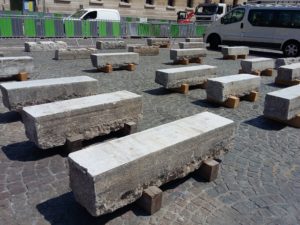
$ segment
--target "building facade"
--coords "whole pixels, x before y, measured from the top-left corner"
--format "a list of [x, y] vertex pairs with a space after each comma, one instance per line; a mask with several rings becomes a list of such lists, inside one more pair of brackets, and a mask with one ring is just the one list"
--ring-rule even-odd
[[182, 10], [189, 11], [194, 10], [197, 5], [206, 1], [215, 2], [222, 2], [231, 5], [239, 4], [243, 3], [243, 0], [0, 0], [0, 4], [4, 10], [23, 10], [56, 13], [65, 13], [70, 14], [76, 11], [81, 8], [110, 8], [119, 10], [121, 16], [132, 17], [141, 17], [153, 19], [176, 19], [176, 12]]

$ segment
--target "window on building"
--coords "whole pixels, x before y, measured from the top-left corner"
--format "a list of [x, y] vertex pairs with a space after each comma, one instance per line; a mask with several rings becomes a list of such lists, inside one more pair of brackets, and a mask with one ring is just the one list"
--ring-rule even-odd
[[175, 1], [173, 0], [168, 0], [168, 6], [170, 6], [174, 7], [175, 5]]
[[150, 5], [154, 5], [154, 0], [146, 0], [146, 4]]
[[187, 0], [187, 7], [192, 8], [193, 8], [194, 1], [192, 0]]
[[127, 0], [119, 0], [122, 2], [129, 3], [131, 1]]

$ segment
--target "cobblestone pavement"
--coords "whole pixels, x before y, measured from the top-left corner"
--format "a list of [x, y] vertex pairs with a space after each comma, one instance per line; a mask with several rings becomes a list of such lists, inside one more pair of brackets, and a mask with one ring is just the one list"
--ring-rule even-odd
[[[98, 79], [101, 85], [99, 93], [110, 92], [125, 89], [143, 95], [144, 109], [144, 117], [139, 126], [139, 131], [204, 111], [209, 111], [234, 120], [238, 128], [235, 140], [235, 148], [222, 158], [221, 170], [217, 180], [210, 183], [203, 182], [194, 174], [164, 186], [164, 200], [163, 209], [151, 216], [147, 216], [133, 204], [123, 208], [109, 215], [93, 218], [75, 201], [69, 186], [68, 170], [66, 155], [61, 154], [61, 148], [44, 151], [38, 150], [26, 138], [23, 125], [17, 113], [8, 112], [0, 102], [0, 225], [26, 224], [95, 225], [105, 224], [112, 225], [140, 225], [144, 224], [171, 225], [227, 225], [244, 224], [300, 225], [300, 130], [272, 122], [262, 117], [264, 97], [266, 93], [279, 89], [273, 85], [274, 77], [262, 77], [261, 97], [256, 103], [242, 101], [238, 109], [230, 109], [210, 104], [205, 101], [205, 89], [192, 89], [188, 95], [169, 92], [154, 83], [155, 69], [176, 67], [170, 64], [168, 49], [162, 49], [159, 56], [140, 57], [140, 64], [135, 72], [123, 71], [115, 71], [110, 74], [96, 72], [91, 65], [90, 60], [56, 61], [52, 60], [54, 53], [3, 52], [7, 55], [29, 55], [34, 57], [35, 71], [30, 78], [34, 79], [67, 76], [88, 75]], [[240, 61], [221, 60], [221, 53], [210, 51], [204, 63], [218, 66], [218, 75], [229, 75], [238, 73]], [[142, 42], [145, 40], [136, 40], [135, 42]], [[279, 56], [271, 54], [272, 58]], [[1, 46], [5, 46], [4, 40]]]

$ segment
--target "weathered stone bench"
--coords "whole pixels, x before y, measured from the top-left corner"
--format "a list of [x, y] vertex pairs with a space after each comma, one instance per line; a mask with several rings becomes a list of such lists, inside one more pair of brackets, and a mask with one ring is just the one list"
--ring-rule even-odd
[[186, 38], [185, 41], [188, 42], [203, 42], [203, 38]]
[[52, 102], [60, 100], [64, 100], [68, 99], [75, 98], [97, 94], [98, 90], [98, 82], [97, 80], [87, 76], [78, 76], [76, 77], [68, 77], [48, 79], [36, 80], [20, 82], [16, 82], [2, 83], [0, 86], [2, 92], [2, 96], [4, 105], [10, 110], [21, 110], [23, 107], [28, 106]]
[[205, 65], [200, 65], [198, 66], [193, 66], [177, 68], [174, 68], [158, 70], [156, 72], [155, 82], [162, 85], [167, 89], [181, 88], [180, 89], [182, 93], [187, 93], [188, 91], [188, 87], [198, 85], [205, 84], [208, 78], [216, 77], [215, 76], [216, 72], [216, 68], [215, 66]]
[[127, 46], [126, 42], [122, 41], [97, 41], [96, 44], [96, 48], [99, 49], [126, 49], [127, 47]]
[[91, 139], [97, 136], [104, 135], [124, 128], [124, 123], [131, 122], [137, 123], [142, 113], [142, 100], [141, 96], [127, 91], [119, 91], [116, 92], [90, 96], [44, 104], [26, 107], [23, 108], [22, 115], [27, 137], [41, 149], [46, 149], [64, 145], [67, 141], [76, 139], [81, 140], [86, 140]]
[[17, 57], [1, 57], [0, 60], [0, 78], [8, 78], [12, 77], [17, 79], [18, 80], [27, 80], [28, 78], [28, 74], [33, 72], [34, 66], [33, 62], [33, 58], [28, 56], [21, 56]]
[[202, 48], [195, 48], [191, 49], [171, 49], [170, 52], [170, 59], [173, 60], [174, 64], [181, 64], [186, 65], [190, 63], [190, 62], [201, 63], [202, 63], [202, 61], [201, 57], [205, 57], [207, 53], [206, 49]]
[[103, 53], [91, 54], [91, 58], [92, 64], [95, 67], [99, 70], [107, 73], [112, 72], [113, 68], [124, 68], [130, 71], [131, 71], [135, 70], [135, 66], [139, 64], [139, 54], [130, 52], [124, 52], [120, 53]]
[[265, 98], [264, 109], [263, 113], [265, 117], [282, 122], [295, 127], [300, 128], [300, 85], [297, 85], [280, 90], [272, 92], [267, 94]]
[[241, 68], [240, 73], [248, 73], [256, 75], [259, 75], [272, 76], [273, 68], [275, 67], [275, 63], [273, 59], [269, 58], [253, 58], [249, 59], [241, 60]]
[[41, 41], [39, 42], [25, 42], [25, 52], [43, 51], [49, 51], [54, 50], [63, 49], [68, 47], [67, 43], [62, 41], [58, 41], [52, 42], [54, 41]]
[[282, 66], [287, 65], [293, 64], [296, 63], [300, 63], [300, 57], [289, 57], [287, 58], [279, 58], [275, 60], [275, 68], [277, 69]]
[[239, 105], [240, 97], [244, 97], [250, 101], [256, 101], [258, 97], [258, 91], [260, 87], [261, 78], [257, 76], [248, 74], [240, 74], [236, 75], [225, 76], [216, 78], [208, 79], [207, 84], [206, 92], [207, 96], [207, 100], [223, 105], [230, 108], [235, 108]]
[[231, 59], [235, 60], [239, 58], [244, 59], [249, 55], [249, 47], [243, 46], [233, 46], [235, 47], [224, 46], [221, 50], [223, 55], [223, 59]]
[[284, 66], [279, 67], [276, 79], [275, 78], [275, 83], [278, 84], [285, 85], [289, 85], [287, 86], [293, 85], [300, 84], [300, 63], [294, 63], [296, 64], [292, 64]]
[[182, 49], [198, 48], [206, 48], [206, 44], [203, 42], [179, 42], [179, 48]]
[[157, 46], [161, 48], [169, 48], [170, 46], [170, 39], [168, 38], [148, 38], [147, 41], [147, 45], [150, 46]]
[[76, 200], [93, 216], [98, 216], [112, 212], [135, 201], [140, 198], [144, 190], [151, 186], [159, 186], [172, 180], [183, 177], [199, 168], [204, 160], [210, 157], [216, 157], [220, 154], [228, 151], [232, 149], [235, 130], [235, 126], [233, 121], [209, 112], [205, 112], [198, 114], [121, 138], [89, 147], [69, 155], [69, 163], [70, 185]]
[[54, 59], [57, 60], [64, 60], [81, 59], [89, 59], [91, 54], [96, 53], [97, 53], [97, 49], [93, 48], [81, 48], [77, 49], [63, 49], [55, 50], [55, 54]]
[[133, 52], [137, 53], [141, 56], [155, 56], [159, 54], [159, 47], [155, 46], [129, 46], [128, 48], [128, 52]]

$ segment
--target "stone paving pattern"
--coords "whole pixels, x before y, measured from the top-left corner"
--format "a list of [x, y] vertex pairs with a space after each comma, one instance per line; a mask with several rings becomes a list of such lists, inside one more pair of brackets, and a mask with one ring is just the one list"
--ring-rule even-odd
[[[263, 77], [260, 100], [254, 103], [243, 101], [237, 109], [229, 109], [205, 102], [205, 89], [193, 89], [186, 95], [167, 91], [154, 82], [156, 69], [179, 67], [170, 64], [169, 49], [160, 49], [160, 56], [140, 56], [140, 64], [134, 72], [121, 70], [107, 74], [96, 71], [89, 60], [53, 61], [54, 52], [28, 53], [17, 51], [4, 51], [5, 55], [28, 55], [34, 57], [35, 69], [30, 79], [49, 78], [67, 76], [88, 75], [100, 81], [99, 93], [111, 92], [125, 89], [143, 95], [144, 116], [139, 126], [139, 131], [201, 112], [208, 111], [221, 115], [235, 121], [238, 127], [234, 149], [222, 158], [221, 169], [217, 180], [210, 183], [202, 182], [195, 173], [185, 178], [162, 187], [164, 194], [163, 209], [149, 217], [134, 204], [125, 207], [111, 214], [96, 218], [89, 215], [75, 200], [69, 187], [68, 168], [66, 154], [58, 154], [60, 149], [51, 149], [47, 151], [40, 151], [26, 138], [24, 128], [17, 113], [8, 112], [0, 102], [0, 225], [40, 225], [44, 224], [75, 225], [83, 224], [94, 225], [106, 224], [111, 225], [228, 225], [242, 224], [295, 225], [300, 224], [300, 130], [286, 126], [262, 118], [264, 97], [269, 92], [281, 89], [273, 85], [275, 77]], [[237, 74], [241, 60], [221, 60], [222, 56], [220, 52], [209, 51], [203, 63], [218, 66], [217, 75], [226, 75]], [[135, 42], [145, 43], [144, 39]], [[282, 57], [276, 54], [272, 57]]]

